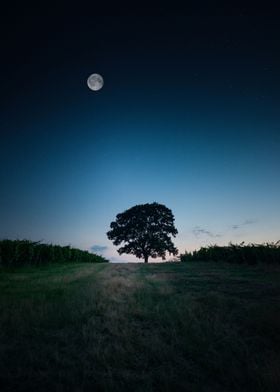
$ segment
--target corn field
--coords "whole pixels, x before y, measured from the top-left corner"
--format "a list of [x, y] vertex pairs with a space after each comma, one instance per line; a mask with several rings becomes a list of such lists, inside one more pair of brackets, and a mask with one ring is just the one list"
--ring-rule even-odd
[[213, 261], [218, 262], [225, 261], [231, 263], [246, 264], [253, 265], [261, 263], [270, 264], [280, 264], [280, 241], [274, 243], [256, 244], [249, 244], [245, 245], [244, 242], [237, 244], [230, 243], [226, 246], [211, 245], [207, 247], [203, 247], [198, 250], [191, 252], [186, 252], [180, 255], [180, 259], [182, 262], [195, 261]]
[[107, 262], [109, 261], [101, 256], [68, 246], [62, 246], [49, 244], [45, 244], [40, 242], [34, 242], [27, 240], [12, 240], [6, 239], [0, 241], [0, 266], [7, 267], [11, 267], [25, 265], [41, 265], [49, 263], [78, 262], [88, 262], [92, 263]]

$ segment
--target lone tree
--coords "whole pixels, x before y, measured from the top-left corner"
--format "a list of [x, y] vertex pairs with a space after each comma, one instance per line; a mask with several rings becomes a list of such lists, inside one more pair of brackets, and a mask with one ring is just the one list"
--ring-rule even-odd
[[146, 264], [149, 257], [155, 258], [160, 257], [165, 261], [166, 251], [175, 256], [178, 252], [171, 240], [170, 234], [175, 237], [178, 232], [174, 225], [174, 217], [171, 210], [165, 206], [154, 202], [155, 203], [137, 205], [117, 215], [115, 221], [110, 224], [111, 230], [107, 232], [107, 237], [112, 240], [114, 245], [119, 245], [124, 242], [124, 245], [117, 250], [119, 254], [127, 253], [128, 254], [133, 254], [138, 258], [144, 258]]

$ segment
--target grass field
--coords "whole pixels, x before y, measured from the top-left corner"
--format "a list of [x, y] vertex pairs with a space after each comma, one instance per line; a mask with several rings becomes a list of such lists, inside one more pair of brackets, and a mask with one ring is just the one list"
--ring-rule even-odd
[[279, 391], [280, 379], [280, 267], [256, 267], [196, 262], [192, 263], [140, 264], [57, 264], [0, 272], [0, 371], [1, 391], [209, 391], [213, 392], [242, 391]]

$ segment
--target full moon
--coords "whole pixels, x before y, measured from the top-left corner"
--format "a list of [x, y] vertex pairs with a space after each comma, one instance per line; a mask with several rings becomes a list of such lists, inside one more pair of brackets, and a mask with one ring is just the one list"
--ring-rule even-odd
[[98, 91], [99, 90], [103, 87], [104, 83], [103, 77], [99, 74], [95, 74], [97, 73], [90, 75], [87, 80], [87, 84], [90, 89], [94, 91]]

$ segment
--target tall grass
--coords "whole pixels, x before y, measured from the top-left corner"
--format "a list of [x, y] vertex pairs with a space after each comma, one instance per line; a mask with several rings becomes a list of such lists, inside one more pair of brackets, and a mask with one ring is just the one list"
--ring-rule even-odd
[[255, 244], [249, 244], [245, 245], [244, 242], [237, 244], [230, 243], [226, 246], [211, 245], [207, 247], [203, 247], [196, 251], [190, 252], [186, 252], [180, 255], [180, 259], [182, 262], [195, 261], [213, 261], [217, 262], [224, 261], [231, 263], [246, 264], [253, 265], [261, 263], [270, 264], [280, 264], [280, 241], [275, 243]]
[[109, 261], [101, 256], [68, 246], [62, 246], [49, 244], [45, 244], [40, 242], [34, 242], [27, 240], [12, 240], [6, 239], [0, 241], [0, 266], [6, 267], [10, 267], [26, 265], [43, 265], [48, 263], [67, 262], [88, 262], [92, 263], [107, 262]]

